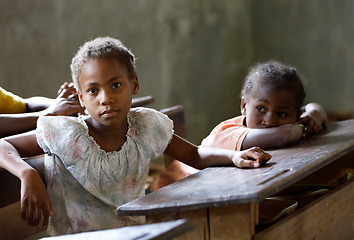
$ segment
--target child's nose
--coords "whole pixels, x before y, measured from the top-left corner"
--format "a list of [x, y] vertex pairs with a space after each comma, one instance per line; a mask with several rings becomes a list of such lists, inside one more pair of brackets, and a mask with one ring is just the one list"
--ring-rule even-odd
[[101, 91], [101, 105], [107, 105], [113, 103], [113, 98], [110, 92], [108, 91], [103, 91], [105, 90]]
[[278, 125], [277, 118], [274, 114], [268, 113], [264, 116], [262, 124], [266, 127], [268, 128], [273, 127], [279, 126]]

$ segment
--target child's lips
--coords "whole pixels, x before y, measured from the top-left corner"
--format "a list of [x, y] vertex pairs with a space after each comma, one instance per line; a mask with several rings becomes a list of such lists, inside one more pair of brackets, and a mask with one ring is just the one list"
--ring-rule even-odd
[[111, 110], [106, 110], [101, 113], [101, 116], [108, 117], [115, 116], [113, 115], [117, 114], [118, 111], [117, 110], [113, 110], [109, 109]]

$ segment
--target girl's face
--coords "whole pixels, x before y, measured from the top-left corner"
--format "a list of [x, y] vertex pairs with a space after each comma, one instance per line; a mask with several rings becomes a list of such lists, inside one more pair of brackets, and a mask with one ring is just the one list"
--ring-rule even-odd
[[82, 91], [78, 93], [81, 105], [86, 108], [93, 120], [105, 126], [121, 126], [122, 124], [127, 125], [126, 116], [130, 109], [132, 100], [132, 95], [136, 95], [139, 90], [139, 85], [137, 77], [136, 75], [133, 79], [129, 79], [127, 69], [123, 66], [119, 64], [117, 60], [110, 58], [103, 58], [99, 59], [91, 59], [83, 66], [79, 82]]
[[260, 86], [253, 91], [253, 96], [248, 98], [248, 100], [242, 97], [241, 104], [241, 111], [242, 115], [246, 116], [246, 126], [249, 128], [265, 128], [274, 127], [286, 124], [293, 124], [298, 120], [300, 111], [297, 107], [296, 95], [290, 90], [278, 90], [273, 88]]

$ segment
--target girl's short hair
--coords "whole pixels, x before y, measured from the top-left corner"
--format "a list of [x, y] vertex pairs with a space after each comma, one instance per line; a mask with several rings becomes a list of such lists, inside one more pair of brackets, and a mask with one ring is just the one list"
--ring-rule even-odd
[[128, 50], [120, 40], [109, 37], [100, 37], [93, 40], [88, 41], [81, 46], [76, 54], [73, 58], [70, 66], [71, 70], [72, 79], [75, 87], [77, 91], [81, 91], [79, 80], [81, 73], [82, 68], [90, 59], [109, 58], [115, 59], [123, 66], [127, 69], [129, 78], [133, 79], [136, 75], [135, 57], [130, 50]]
[[278, 89], [292, 90], [295, 94], [299, 109], [302, 105], [305, 97], [306, 96], [304, 88], [304, 80], [302, 76], [298, 72], [295, 67], [288, 66], [284, 65], [279, 62], [271, 60], [264, 63], [258, 63], [250, 68], [249, 72], [244, 81], [241, 93], [241, 97], [247, 99], [253, 96], [254, 90], [261, 86], [267, 86]]

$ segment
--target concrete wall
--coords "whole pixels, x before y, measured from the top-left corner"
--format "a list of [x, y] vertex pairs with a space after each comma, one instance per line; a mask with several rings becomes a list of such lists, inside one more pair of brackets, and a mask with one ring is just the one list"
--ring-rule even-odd
[[254, 53], [254, 61], [264, 61], [271, 58], [277, 59], [297, 67], [308, 80], [306, 88], [307, 94], [307, 102], [313, 101], [318, 102], [325, 107], [326, 111], [338, 114], [347, 113], [354, 114], [354, 97], [353, 93], [354, 87], [354, 73], [353, 69], [354, 59], [354, 1], [342, 0], [299, 0], [295, 1], [287, 0], [264, 0], [253, 2], [251, 15], [253, 16], [252, 34]]
[[138, 58], [137, 64], [141, 90], [138, 96], [153, 95], [157, 102], [151, 106], [158, 109], [180, 104], [185, 105], [188, 139], [198, 145], [216, 124], [223, 120], [239, 114], [239, 92], [248, 68], [256, 61], [264, 61], [272, 58], [297, 66], [309, 80], [307, 87], [308, 101], [317, 101], [330, 111], [354, 111], [352, 94], [353, 84], [351, 68], [353, 61], [353, 5], [351, 1], [338, 0], [334, 1], [328, 0], [295, 1], [287, 0], [157, 0], [106, 0], [102, 1], [88, 0], [0, 0], [0, 85], [6, 89], [24, 97], [39, 95], [54, 97], [59, 86], [65, 81], [70, 81], [70, 72], [69, 65], [73, 55], [84, 41], [100, 36], [110, 36], [121, 39]]

